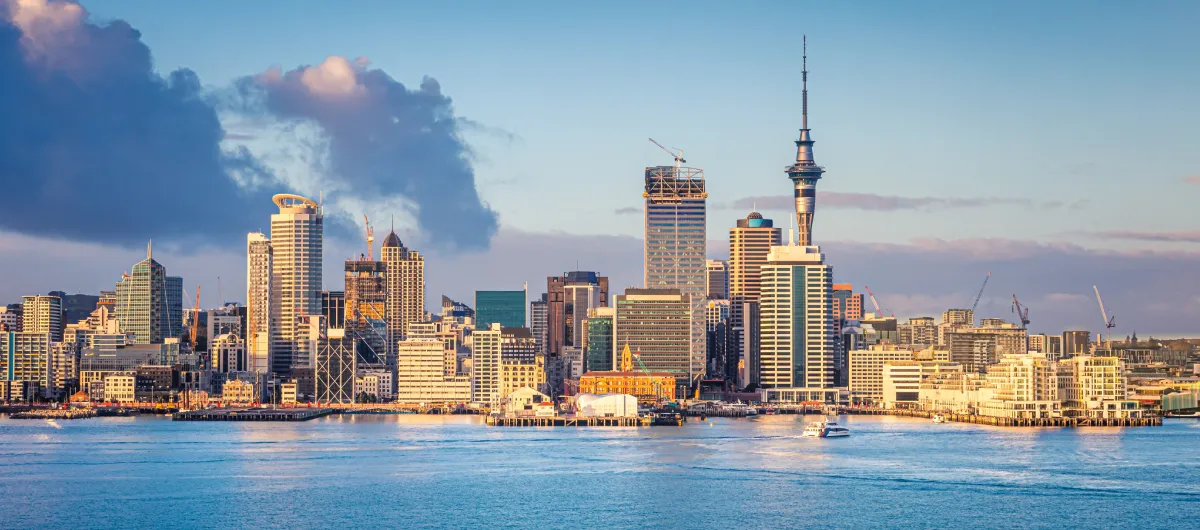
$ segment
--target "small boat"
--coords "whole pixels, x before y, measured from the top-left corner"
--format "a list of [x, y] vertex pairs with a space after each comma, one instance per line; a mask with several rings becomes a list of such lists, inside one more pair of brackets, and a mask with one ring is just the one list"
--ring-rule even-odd
[[840, 425], [834, 421], [830, 420], [822, 420], [824, 421], [810, 422], [803, 432], [803, 436], [808, 437], [822, 438], [845, 437], [850, 435], [849, 429]]
[[943, 415], [939, 414], [935, 414], [932, 419], [933, 423], [938, 423], [938, 424], [947, 422], [946, 421], [946, 419]]

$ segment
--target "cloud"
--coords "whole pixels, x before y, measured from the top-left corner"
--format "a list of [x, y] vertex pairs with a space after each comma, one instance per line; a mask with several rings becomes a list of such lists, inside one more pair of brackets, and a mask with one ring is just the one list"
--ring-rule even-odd
[[[427, 76], [416, 89], [410, 89], [381, 70], [371, 68], [366, 58], [351, 60], [334, 56], [315, 66], [303, 66], [286, 72], [276, 69], [237, 80], [234, 90], [224, 92], [217, 100], [222, 110], [237, 116], [250, 117], [284, 132], [303, 129], [312, 151], [319, 154], [303, 173], [317, 181], [300, 182], [283, 177], [303, 189], [323, 189], [332, 197], [347, 198], [347, 203], [368, 202], [402, 203], [430, 246], [451, 249], [485, 249], [498, 228], [498, 215], [479, 196], [469, 148], [461, 136], [464, 121], [455, 115], [451, 99], [443, 94], [437, 80]], [[273, 156], [250, 144], [249, 150], [260, 158], [292, 159], [288, 156]], [[349, 212], [356, 219], [360, 212]]]
[[[1051, 209], [1063, 207], [1064, 203], [1057, 201], [1040, 202], [1029, 199], [996, 197], [972, 198], [906, 197], [862, 193], [818, 192], [817, 208], [850, 209], [891, 212], [903, 210], [932, 211], [960, 208], [972, 208], [994, 206], [1038, 207]], [[740, 198], [722, 207], [737, 209], [749, 209], [757, 206], [766, 210], [791, 210], [795, 207], [793, 197], [772, 195]], [[1073, 209], [1085, 207], [1087, 203], [1083, 201], [1077, 201], [1067, 206]]]
[[1200, 174], [1193, 174], [1195, 175], [1190, 175], [1183, 178], [1183, 182], [1188, 184], [1200, 186]]
[[[141, 42], [139, 33], [121, 20], [101, 26], [88, 22], [83, 8], [72, 3], [31, 0], [10, 0], [0, 4], [0, 71], [5, 73], [0, 88], [0, 175], [5, 185], [0, 197], [0, 229], [58, 238], [139, 246], [152, 237], [199, 243], [216, 242], [232, 244], [270, 212], [269, 193], [240, 187], [231, 176], [232, 171], [250, 175], [263, 169], [243, 153], [225, 153], [219, 146], [225, 134], [214, 110], [202, 100], [201, 82], [191, 70], [181, 69], [162, 76], [154, 72], [149, 49]], [[256, 181], [274, 183], [269, 175], [257, 175]]]
[[631, 215], [640, 213], [644, 210], [640, 207], [622, 207], [614, 210], [614, 214], [619, 215]]
[[1118, 230], [1114, 231], [1106, 231], [1093, 234], [1103, 238], [1152, 242], [1167, 242], [1200, 243], [1200, 230], [1182, 231], [1151, 232], [1147, 231], [1127, 231]]

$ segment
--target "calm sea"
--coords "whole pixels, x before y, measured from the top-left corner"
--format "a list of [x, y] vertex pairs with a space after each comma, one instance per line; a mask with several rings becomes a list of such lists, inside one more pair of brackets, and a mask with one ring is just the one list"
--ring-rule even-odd
[[1169, 420], [1160, 428], [1102, 429], [1008, 429], [890, 417], [842, 417], [854, 433], [848, 439], [802, 439], [803, 418], [783, 416], [692, 423], [680, 428], [487, 428], [475, 417], [399, 416], [336, 416], [303, 423], [174, 422], [154, 417], [88, 419], [56, 422], [0, 419], [0, 518], [5, 527], [105, 528], [243, 528], [276, 527], [326, 528], [467, 527], [512, 528], [699, 528], [886, 527], [890, 528], [1077, 527], [1195, 528], [1200, 525], [1200, 420]]

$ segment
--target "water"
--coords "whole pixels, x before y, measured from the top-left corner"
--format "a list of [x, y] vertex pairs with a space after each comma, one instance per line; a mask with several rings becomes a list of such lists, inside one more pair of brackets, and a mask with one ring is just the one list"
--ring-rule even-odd
[[6, 527], [186, 527], [190, 528], [271, 527], [709, 528], [874, 527], [1119, 527], [1166, 528], [1195, 527], [1200, 510], [1200, 420], [1166, 420], [1164, 427], [1119, 429], [1010, 429], [882, 416], [842, 417], [853, 433], [848, 439], [802, 439], [803, 419], [791, 415], [695, 422], [681, 428], [487, 428], [478, 417], [398, 416], [335, 416], [302, 423], [177, 422], [155, 417], [105, 418], [56, 422], [0, 419], [0, 515]]

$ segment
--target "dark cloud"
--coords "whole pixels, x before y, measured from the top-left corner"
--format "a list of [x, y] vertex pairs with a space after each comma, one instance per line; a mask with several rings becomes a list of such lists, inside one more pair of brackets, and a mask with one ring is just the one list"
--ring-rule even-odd
[[640, 207], [622, 207], [614, 210], [614, 214], [619, 215], [631, 215], [640, 213], [644, 210]]
[[1152, 242], [1167, 242], [1200, 243], [1200, 230], [1185, 231], [1153, 232], [1145, 231], [1107, 231], [1093, 234], [1102, 238], [1139, 241]]
[[[906, 197], [862, 193], [818, 192], [818, 208], [853, 209], [869, 211], [893, 211], [908, 210], [931, 211], [960, 208], [970, 208], [992, 206], [1005, 206], [1059, 208], [1065, 206], [1061, 201], [1039, 202], [1023, 198], [986, 197], [976, 198]], [[727, 206], [736, 209], [749, 209], [756, 206], [765, 210], [790, 210], [795, 207], [793, 197], [773, 195], [767, 196], [747, 197], [735, 200]], [[1068, 206], [1074, 209], [1085, 207], [1087, 202], [1078, 201]]]
[[129, 245], [142, 244], [151, 237], [198, 243], [211, 242], [232, 243], [260, 220], [270, 207], [266, 193], [242, 190], [230, 176], [232, 171], [255, 175], [255, 180], [269, 180], [257, 163], [243, 154], [225, 155], [218, 145], [225, 136], [214, 109], [201, 99], [201, 82], [191, 70], [181, 69], [161, 77], [153, 71], [150, 50], [141, 42], [139, 33], [121, 20], [102, 25], [90, 24], [80, 6], [63, 2], [41, 3], [34, 1], [23, 5], [0, 2], [0, 179], [0, 229], [52, 237]]
[[418, 88], [409, 89], [381, 70], [370, 68], [365, 59], [350, 60], [331, 56], [319, 65], [302, 67], [286, 72], [275, 70], [241, 79], [224, 103], [233, 112], [270, 117], [283, 122], [311, 122], [319, 126], [328, 141], [330, 172], [339, 182], [338, 194], [366, 201], [388, 200], [402, 197], [414, 203], [413, 215], [430, 245], [456, 249], [486, 248], [498, 225], [498, 214], [479, 198], [469, 149], [460, 135], [464, 124], [476, 130], [482, 126], [455, 117], [451, 99], [443, 94], [437, 80], [426, 77]]

